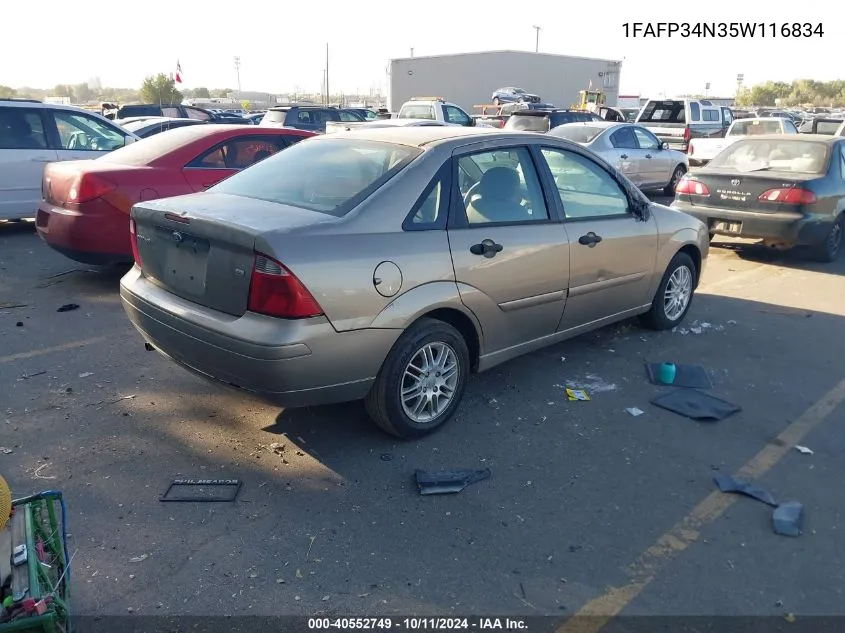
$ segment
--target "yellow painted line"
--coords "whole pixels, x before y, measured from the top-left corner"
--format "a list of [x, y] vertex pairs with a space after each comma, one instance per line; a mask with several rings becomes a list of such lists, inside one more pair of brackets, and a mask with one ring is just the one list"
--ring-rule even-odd
[[[662, 569], [699, 538], [701, 527], [718, 519], [740, 496], [713, 491], [676, 525], [660, 537], [626, 570], [631, 582], [623, 586], [612, 588], [603, 595], [587, 603], [576, 614], [557, 629], [557, 633], [597, 633], [617, 615], [651, 583]], [[845, 379], [833, 388], [736, 472], [735, 477], [746, 479], [758, 478], [770, 470], [799, 442], [812, 430], [822, 423], [835, 409], [845, 401]]]
[[45, 348], [4, 356], [0, 356], [0, 364], [37, 357], [42, 355], [74, 349], [106, 340], [108, 337], [97, 337], [68, 343], [57, 346]]

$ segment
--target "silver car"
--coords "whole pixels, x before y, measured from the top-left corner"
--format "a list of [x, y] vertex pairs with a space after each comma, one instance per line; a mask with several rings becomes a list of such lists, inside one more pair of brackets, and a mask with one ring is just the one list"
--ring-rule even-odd
[[297, 407], [363, 399], [372, 418], [384, 430], [404, 438], [421, 437], [450, 419], [458, 407], [470, 374], [607, 324], [640, 314], [651, 328], [668, 329], [681, 322], [688, 310], [708, 252], [708, 228], [693, 217], [652, 203], [621, 174], [577, 144], [543, 134], [474, 130], [461, 127], [413, 127], [363, 130], [310, 138], [233, 176], [203, 193], [135, 204], [130, 224], [137, 265], [121, 280], [121, 299], [130, 319], [150, 344], [184, 367], [220, 383], [256, 393], [284, 406]]
[[690, 168], [686, 154], [671, 149], [643, 126], [626, 123], [600, 122], [562, 124], [550, 130], [548, 134], [578, 143], [599, 155], [627, 176], [629, 180], [644, 190], [662, 190], [665, 196], [674, 196], [675, 186]]

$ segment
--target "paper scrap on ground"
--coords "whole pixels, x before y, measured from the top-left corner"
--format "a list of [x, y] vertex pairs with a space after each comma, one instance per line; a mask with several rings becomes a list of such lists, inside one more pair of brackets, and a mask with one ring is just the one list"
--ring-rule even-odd
[[590, 398], [586, 391], [582, 389], [578, 389], [566, 388], [566, 393], [568, 401], [589, 401]]
[[643, 414], [645, 412], [644, 411], [640, 409], [635, 407], [630, 407], [632, 408], [626, 408], [626, 412], [627, 412], [632, 416], [636, 417]]
[[805, 446], [799, 445], [795, 445], [794, 448], [800, 452], [800, 453], [805, 454], [813, 455], [814, 451], [809, 448]]

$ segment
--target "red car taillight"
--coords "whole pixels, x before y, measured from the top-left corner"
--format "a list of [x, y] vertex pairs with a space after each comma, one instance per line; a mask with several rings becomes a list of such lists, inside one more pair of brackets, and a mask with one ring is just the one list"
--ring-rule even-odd
[[799, 188], [774, 188], [766, 191], [759, 196], [758, 200], [762, 202], [772, 202], [803, 205], [812, 204], [816, 202], [817, 198], [814, 193], [808, 190]]
[[138, 244], [137, 239], [137, 230], [136, 223], [135, 219], [130, 219], [129, 227], [130, 233], [130, 238], [131, 246], [133, 257], [138, 267], [142, 267], [142, 261], [139, 252]]
[[690, 126], [686, 126], [684, 130], [683, 141], [688, 144], [691, 138], [691, 131], [689, 127]]
[[270, 316], [284, 318], [306, 318], [323, 314], [322, 308], [299, 279], [278, 261], [260, 253], [256, 253], [250, 284], [248, 307], [249, 311]]
[[696, 180], [689, 178], [682, 178], [676, 186], [675, 191], [678, 194], [709, 196], [710, 192], [709, 188], [704, 184]]
[[72, 203], [81, 203], [96, 199], [116, 189], [116, 185], [95, 174], [87, 173], [83, 173], [77, 176], [68, 193], [67, 202]]

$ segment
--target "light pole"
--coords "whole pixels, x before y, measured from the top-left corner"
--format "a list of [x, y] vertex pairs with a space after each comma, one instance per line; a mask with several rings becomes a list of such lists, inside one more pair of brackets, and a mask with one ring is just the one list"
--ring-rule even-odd
[[539, 52], [539, 35], [541, 28], [540, 26], [534, 26], [531, 28], [534, 28], [536, 33], [535, 34], [535, 52]]
[[236, 71], [238, 92], [238, 102], [242, 101], [241, 100], [241, 89], [240, 74], [239, 74], [241, 63], [241, 58], [238, 56], [234, 56], [234, 66]]

